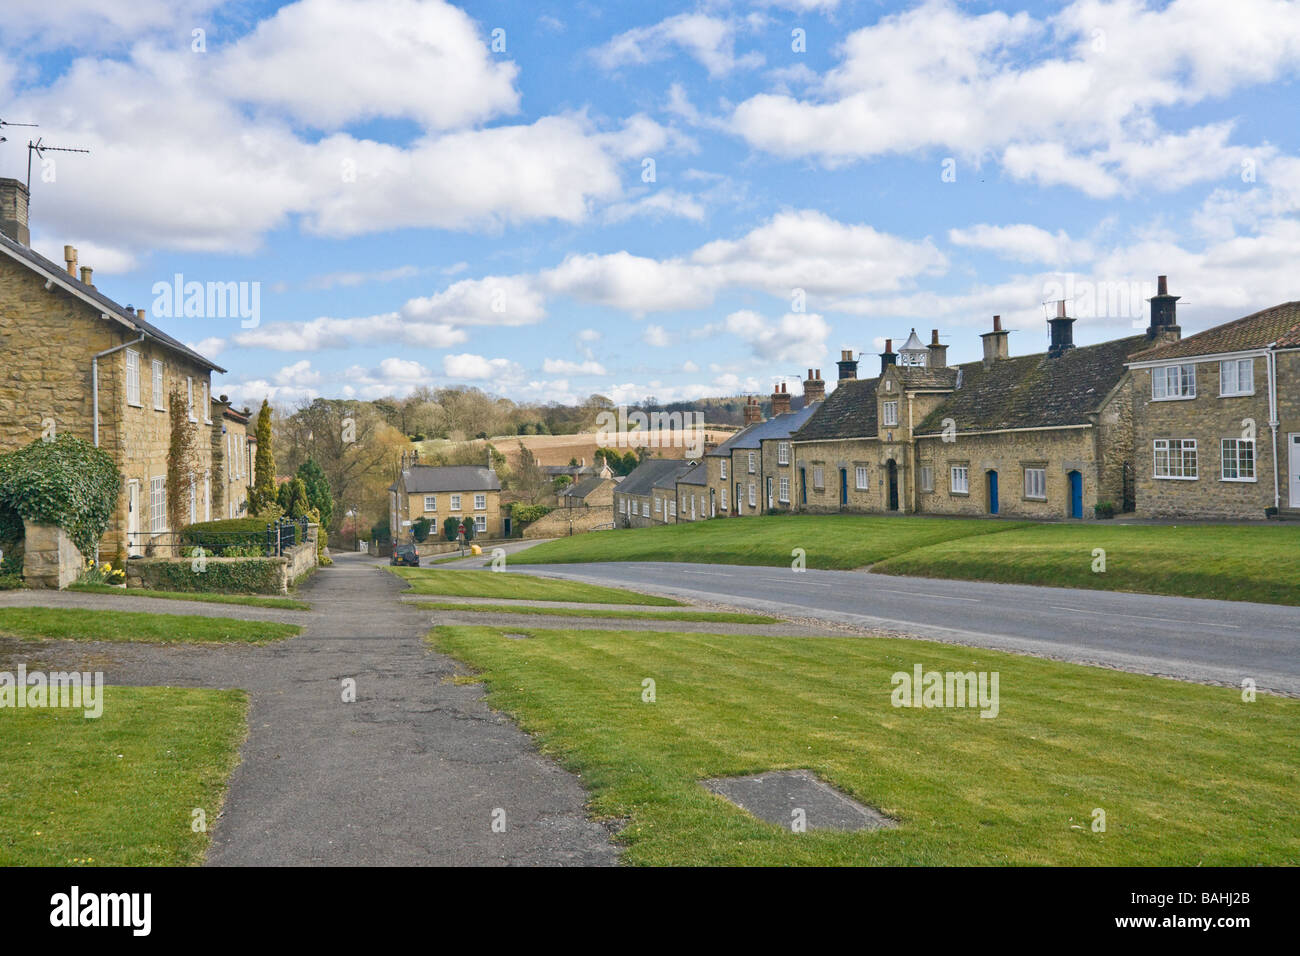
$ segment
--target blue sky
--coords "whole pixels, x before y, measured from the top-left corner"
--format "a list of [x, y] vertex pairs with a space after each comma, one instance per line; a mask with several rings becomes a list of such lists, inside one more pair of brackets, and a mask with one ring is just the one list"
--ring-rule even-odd
[[[199, 0], [9, 0], [0, 45], [0, 118], [40, 124], [46, 142], [92, 148], [33, 171], [32, 244], [58, 261], [71, 242], [101, 288], [122, 302], [152, 309], [159, 281], [259, 283], [258, 325], [215, 314], [154, 319], [231, 370], [215, 386], [242, 401], [402, 394], [419, 385], [473, 384], [521, 401], [575, 401], [597, 392], [625, 402], [766, 391], [813, 365], [830, 372], [841, 348], [865, 352], [864, 373], [874, 371], [883, 340], [938, 328], [954, 362], [974, 358], [994, 312], [1003, 315], [1016, 354], [1045, 348], [1044, 300], [1068, 296], [1081, 344], [1140, 328], [1157, 273], [1169, 274], [1185, 333], [1296, 297], [1300, 242], [1300, 124], [1296, 123], [1300, 6], [1284, 0], [1076, 2], [1068, 5], [820, 0], [632, 4], [313, 0], [285, 4]], [[24, 176], [26, 130], [10, 128], [0, 150], [0, 175]]]

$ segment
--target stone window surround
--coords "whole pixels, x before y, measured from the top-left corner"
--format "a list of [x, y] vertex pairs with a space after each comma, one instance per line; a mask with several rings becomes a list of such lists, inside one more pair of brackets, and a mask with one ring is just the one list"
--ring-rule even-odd
[[[1153, 480], [1192, 481], [1199, 481], [1199, 443], [1196, 439], [1176, 438], [1152, 439], [1153, 457], [1153, 467], [1152, 476]], [[1172, 447], [1167, 446], [1169, 442], [1175, 441], [1180, 442], [1179, 457], [1184, 456], [1186, 452], [1185, 443], [1191, 443], [1197, 475], [1161, 475], [1157, 473], [1155, 464], [1157, 451], [1156, 442], [1166, 442], [1166, 456], [1172, 455]]]
[[[1257, 442], [1253, 440], [1234, 438], [1220, 440], [1220, 482], [1245, 484], [1258, 483], [1257, 452]], [[1251, 455], [1250, 462], [1252, 473], [1251, 477], [1238, 477], [1232, 478], [1224, 476], [1223, 467], [1226, 457], [1224, 453], [1226, 443], [1231, 441], [1251, 446]], [[1239, 473], [1241, 461], [1240, 452], [1238, 451], [1237, 460]]]
[[[1022, 473], [1022, 500], [1034, 502], [1044, 502], [1048, 501], [1047, 486], [1047, 476], [1049, 469], [1049, 463], [1041, 460], [1020, 461]], [[1041, 471], [1043, 475], [1043, 494], [1039, 496], [1032, 496], [1027, 493], [1028, 471]]]
[[924, 493], [934, 493], [934, 476], [933, 463], [922, 462], [919, 464], [920, 478], [920, 490]]
[[[950, 475], [949, 490], [950, 496], [965, 497], [969, 497], [970, 477], [970, 463], [968, 459], [963, 461], [951, 461], [948, 463]], [[959, 468], [965, 471], [965, 490], [961, 491], [955, 489], [954, 484], [955, 475], [954, 471]]]
[[870, 490], [869, 476], [867, 467], [866, 465], [854, 464], [855, 480], [855, 490]]

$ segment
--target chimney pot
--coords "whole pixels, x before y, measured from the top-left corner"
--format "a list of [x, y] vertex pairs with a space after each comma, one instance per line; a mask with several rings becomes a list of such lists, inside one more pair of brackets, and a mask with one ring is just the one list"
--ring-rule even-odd
[[65, 263], [68, 275], [75, 278], [77, 273], [77, 249], [71, 245], [65, 245], [64, 250]]
[[804, 390], [805, 406], [813, 403], [822, 401], [825, 397], [825, 384], [820, 375], [820, 369], [814, 376], [814, 369], [808, 369], [808, 378], [804, 383]]
[[932, 334], [931, 345], [935, 346], [939, 345], [939, 333], [938, 329], [932, 329]]
[[1072, 325], [1076, 319], [1066, 316], [1065, 300], [1058, 300], [1057, 317], [1048, 320], [1051, 330], [1050, 346], [1047, 354], [1049, 358], [1055, 358], [1074, 348], [1072, 337]]
[[146, 314], [146, 310], [142, 308], [136, 310], [137, 317], [140, 321], [144, 321]]
[[983, 345], [983, 363], [986, 368], [997, 360], [1009, 358], [1008, 340], [1009, 332], [1003, 330], [1000, 315], [994, 315], [993, 331], [981, 334]]
[[1167, 276], [1160, 275], [1157, 281], [1158, 294], [1150, 299], [1151, 322], [1146, 332], [1148, 339], [1158, 340], [1162, 342], [1177, 342], [1181, 337], [1181, 328], [1177, 325], [1176, 312], [1176, 304], [1180, 296], [1168, 295]]
[[91, 267], [83, 266], [80, 269], [80, 281], [85, 285], [93, 287], [92, 279], [93, 275], [93, 270]]

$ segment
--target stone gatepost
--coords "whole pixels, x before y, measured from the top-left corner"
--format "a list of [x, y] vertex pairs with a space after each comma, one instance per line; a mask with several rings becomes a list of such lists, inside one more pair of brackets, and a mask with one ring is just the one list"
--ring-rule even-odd
[[25, 537], [24, 582], [28, 588], [61, 589], [75, 582], [85, 565], [85, 558], [63, 529], [54, 525], [35, 523], [24, 518]]

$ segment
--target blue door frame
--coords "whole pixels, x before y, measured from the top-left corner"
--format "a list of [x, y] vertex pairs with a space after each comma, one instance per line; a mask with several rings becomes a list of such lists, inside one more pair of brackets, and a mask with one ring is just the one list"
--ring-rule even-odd
[[997, 515], [999, 512], [999, 495], [998, 472], [991, 470], [986, 473], [988, 493], [988, 510], [990, 515]]
[[844, 467], [839, 469], [840, 485], [840, 505], [845, 507], [848, 503], [848, 488], [847, 471]]
[[1083, 495], [1082, 474], [1076, 470], [1068, 473], [1070, 492], [1070, 518], [1083, 518]]
[[800, 502], [803, 506], [807, 504], [807, 498], [806, 475], [804, 467], [799, 467], [799, 474], [800, 496]]

